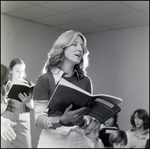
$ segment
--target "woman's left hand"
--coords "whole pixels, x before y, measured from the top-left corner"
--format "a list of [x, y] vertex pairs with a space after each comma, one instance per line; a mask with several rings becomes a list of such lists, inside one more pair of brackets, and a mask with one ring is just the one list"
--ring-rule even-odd
[[75, 125], [81, 126], [83, 123], [83, 118], [84, 114], [88, 112], [89, 111], [89, 107], [82, 107], [76, 110], [71, 110], [73, 106], [72, 104], [68, 106], [65, 111], [63, 115], [62, 115], [60, 120], [63, 125], [67, 125], [66, 124], [71, 122], [72, 123]]

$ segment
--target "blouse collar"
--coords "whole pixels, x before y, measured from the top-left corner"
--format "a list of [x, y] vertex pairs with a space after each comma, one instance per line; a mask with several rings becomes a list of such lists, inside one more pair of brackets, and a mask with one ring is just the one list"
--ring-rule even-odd
[[[143, 135], [149, 133], [149, 129], [147, 129], [140, 135]], [[135, 127], [134, 127], [130, 130], [135, 132], [136, 128], [135, 130]], [[136, 134], [137, 134], [137, 133], [136, 132]]]
[[[51, 69], [51, 73], [52, 73], [55, 81], [55, 85], [59, 82], [65, 72], [59, 68], [57, 67], [55, 67]], [[74, 70], [73, 74], [75, 74], [79, 82], [80, 82], [79, 74], [77, 70]]]

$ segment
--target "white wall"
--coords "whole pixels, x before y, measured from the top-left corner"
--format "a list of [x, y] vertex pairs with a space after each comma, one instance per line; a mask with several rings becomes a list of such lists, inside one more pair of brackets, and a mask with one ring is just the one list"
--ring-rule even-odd
[[[27, 78], [35, 83], [37, 78], [40, 74], [44, 64], [44, 62], [47, 58], [47, 54], [49, 51], [53, 43], [56, 39], [61, 33], [61, 31], [45, 26], [26, 21], [12, 17], [7, 16], [5, 15], [1, 15], [1, 63], [9, 67], [9, 64], [12, 59], [18, 57], [22, 59], [26, 64], [26, 68]], [[32, 142], [33, 148], [37, 147], [38, 138], [40, 134], [41, 130], [36, 128], [34, 124], [34, 120], [33, 111], [31, 113], [31, 128]]]
[[[90, 66], [88, 69], [88, 74], [91, 78], [93, 82], [94, 93], [104, 93], [109, 94], [120, 97], [124, 100], [121, 106], [122, 110], [119, 114], [119, 125], [121, 129], [126, 130], [131, 127], [130, 122], [130, 116], [135, 109], [139, 108], [143, 108], [149, 111], [149, 64], [149, 26], [144, 26], [142, 27], [132, 28], [121, 30], [90, 34], [85, 35], [87, 39], [88, 43], [88, 48], [90, 52]], [[4, 15], [1, 15], [1, 63], [8, 66], [11, 60], [16, 57], [23, 59], [27, 66], [26, 70], [28, 78], [35, 83], [36, 79], [40, 73], [47, 57], [48, 52], [56, 38], [60, 35], [61, 31], [51, 28], [47, 26], [37, 24], [8, 16]], [[31, 126], [32, 140], [33, 148], [36, 148], [37, 143], [40, 132], [40, 130], [35, 127], [33, 121], [33, 112], [31, 112]]]
[[149, 112], [149, 26], [144, 26], [140, 27], [118, 30], [91, 34], [87, 34], [86, 37], [88, 41], [88, 48], [90, 52], [90, 66], [88, 70], [88, 74], [92, 79], [93, 83], [94, 93], [104, 93], [113, 95], [119, 97], [123, 99], [123, 103], [121, 105], [121, 112], [119, 113], [118, 122], [121, 129], [126, 130], [131, 128], [130, 121], [130, 117], [134, 110], [139, 108], [143, 108]]
[[40, 73], [43, 67], [44, 63], [47, 58], [47, 54], [49, 51], [53, 43], [59, 35], [61, 31], [45, 26], [27, 21], [26, 21], [12, 17], [7, 16], [5, 15], [1, 15], [1, 62], [8, 66], [12, 58], [19, 57], [23, 59], [26, 64], [26, 69], [28, 78], [35, 82], [35, 81], [37, 77]]

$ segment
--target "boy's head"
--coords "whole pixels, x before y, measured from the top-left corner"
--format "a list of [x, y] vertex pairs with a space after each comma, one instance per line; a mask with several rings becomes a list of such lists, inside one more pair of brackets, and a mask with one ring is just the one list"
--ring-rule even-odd
[[125, 132], [121, 130], [116, 130], [112, 132], [109, 137], [109, 141], [113, 146], [113, 148], [122, 148], [126, 146], [127, 144], [127, 137]]

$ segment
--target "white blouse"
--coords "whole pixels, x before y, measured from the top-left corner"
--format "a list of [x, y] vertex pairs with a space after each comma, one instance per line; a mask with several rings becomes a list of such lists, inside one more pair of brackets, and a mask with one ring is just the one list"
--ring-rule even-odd
[[129, 130], [126, 132], [127, 136], [128, 142], [127, 146], [130, 148], [145, 148], [146, 142], [149, 137], [149, 130], [147, 130], [143, 133], [141, 134], [136, 133], [133, 129], [133, 131], [131, 130]]

